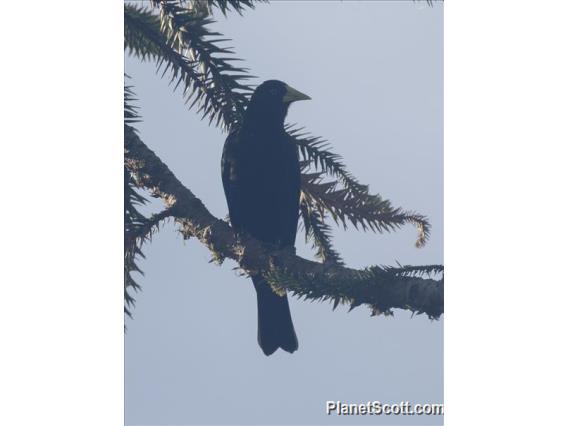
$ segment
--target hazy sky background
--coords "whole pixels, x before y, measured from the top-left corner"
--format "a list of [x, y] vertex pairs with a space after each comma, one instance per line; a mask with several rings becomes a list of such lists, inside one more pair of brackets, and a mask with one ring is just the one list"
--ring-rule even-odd
[[[326, 400], [434, 403], [443, 401], [443, 322], [397, 310], [394, 317], [371, 317], [363, 306], [349, 313], [344, 306], [333, 312], [329, 303], [311, 303], [291, 298], [291, 309], [301, 348], [293, 355], [280, 351], [266, 358], [256, 343], [256, 299], [251, 281], [238, 276], [230, 259], [220, 267], [208, 263], [210, 253], [197, 241], [184, 242], [169, 223], [144, 250], [148, 259], [140, 263], [145, 273], [132, 320], [128, 320], [125, 341], [125, 398], [126, 424], [441, 424], [441, 417], [413, 416], [326, 416]], [[304, 124], [311, 133], [327, 138], [353, 173], [396, 206], [426, 214], [432, 222], [432, 237], [425, 248], [415, 249], [416, 230], [410, 225], [391, 235], [336, 230], [335, 243], [350, 267], [362, 267], [374, 264], [422, 264], [443, 263], [443, 111], [443, 7], [439, 4], [427, 8], [424, 2], [292, 2], [278, 1], [247, 12], [241, 17], [233, 13], [226, 19], [219, 15], [214, 28], [233, 40], [230, 44], [260, 82], [274, 77], [285, 81], [314, 99], [292, 105], [287, 122]], [[155, 65], [126, 57], [126, 71], [132, 78], [144, 121], [138, 125], [142, 138], [218, 218], [228, 214], [220, 177], [220, 158], [225, 135], [203, 122], [185, 106], [180, 92], [175, 93], [155, 72]], [[311, 256], [300, 232], [296, 243], [300, 255]]]

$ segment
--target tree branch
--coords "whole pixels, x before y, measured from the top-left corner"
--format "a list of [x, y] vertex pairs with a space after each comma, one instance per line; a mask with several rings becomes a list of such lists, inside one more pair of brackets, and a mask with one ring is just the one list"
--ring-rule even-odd
[[[184, 55], [184, 50], [176, 37], [170, 36], [162, 32], [160, 18], [142, 6], [126, 4], [124, 8], [125, 41], [125, 50], [142, 60], [151, 59], [156, 61], [158, 72], [160, 70], [163, 78], [170, 70], [170, 84], [174, 84], [174, 91], [181, 85], [186, 102], [190, 108], [197, 107], [197, 112], [202, 119], [208, 117], [210, 123], [214, 121], [218, 124], [222, 122], [226, 125], [234, 120], [234, 109], [227, 100], [229, 94], [223, 93], [224, 98], [219, 96], [220, 92], [216, 87], [216, 81], [211, 79], [208, 74], [203, 72], [202, 61], [190, 58]], [[207, 34], [204, 26], [210, 22], [197, 18], [190, 22]], [[223, 74], [219, 71], [220, 78], [230, 81], [226, 84], [238, 85], [238, 83], [231, 83], [231, 78], [236, 78], [233, 74], [227, 75]], [[231, 71], [246, 71], [239, 68], [232, 67]], [[226, 49], [218, 51], [230, 53]], [[186, 23], [186, 27], [191, 24]], [[209, 45], [204, 40], [204, 44]]]
[[162, 199], [169, 211], [180, 225], [180, 231], [185, 238], [194, 237], [209, 248], [216, 259], [232, 258], [247, 273], [262, 273], [277, 291], [287, 290], [298, 296], [314, 300], [334, 300], [334, 307], [341, 303], [348, 304], [353, 308], [362, 304], [368, 305], [373, 315], [381, 313], [392, 314], [393, 307], [426, 314], [431, 318], [438, 318], [443, 312], [443, 280], [426, 279], [414, 276], [406, 276], [395, 269], [376, 266], [358, 270], [331, 263], [320, 263], [304, 259], [289, 251], [275, 249], [246, 236], [236, 237], [229, 224], [213, 216], [196, 196], [180, 182], [164, 163], [142, 142], [132, 127], [125, 123], [125, 165], [131, 173], [137, 185], [148, 189], [153, 195]]
[[[418, 230], [418, 237], [415, 243], [416, 247], [423, 247], [429, 237], [430, 231], [430, 225], [426, 217], [417, 213], [404, 211], [400, 208], [393, 207], [389, 200], [384, 199], [378, 194], [370, 194], [368, 185], [361, 184], [347, 169], [340, 155], [332, 152], [327, 141], [319, 137], [312, 136], [301, 128], [297, 128], [289, 124], [286, 129], [292, 141], [297, 145], [304, 160], [302, 190], [306, 197], [306, 201], [314, 207], [328, 211], [337, 225], [341, 222], [345, 230], [349, 221], [357, 230], [359, 226], [364, 230], [370, 229], [375, 232], [390, 232], [408, 223], [415, 225]], [[323, 173], [335, 178], [335, 181], [323, 181]], [[308, 174], [304, 173], [308, 167], [314, 167], [315, 173]]]

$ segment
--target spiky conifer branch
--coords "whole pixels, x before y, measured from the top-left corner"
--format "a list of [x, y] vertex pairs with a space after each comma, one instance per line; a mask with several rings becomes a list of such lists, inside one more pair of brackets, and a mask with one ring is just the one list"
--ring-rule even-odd
[[[267, 3], [269, 0], [178, 0], [177, 3], [181, 6], [185, 6], [191, 11], [198, 14], [207, 15], [212, 14], [214, 8], [219, 9], [225, 17], [231, 11], [235, 11], [241, 16], [246, 9], [246, 8], [255, 9], [255, 3]], [[152, 4], [158, 7], [161, 0], [152, 0]]]
[[444, 270], [443, 266], [439, 265], [423, 265], [419, 266], [407, 265], [398, 265], [398, 267], [393, 267], [389, 266], [383, 267], [387, 270], [400, 276], [404, 276], [411, 277], [416, 276], [423, 277], [425, 276], [430, 277], [436, 275], [443, 274]]
[[197, 106], [197, 113], [204, 118], [209, 116], [210, 120], [221, 117], [223, 109], [223, 104], [217, 97], [215, 92], [207, 83], [199, 68], [199, 62], [191, 60], [176, 50], [171, 41], [162, 33], [159, 17], [151, 13], [148, 9], [135, 5], [125, 5], [125, 49], [131, 54], [143, 60], [155, 60], [157, 68], [163, 78], [169, 71], [170, 75], [170, 84], [174, 85], [175, 91], [181, 84], [186, 103], [192, 108]]
[[148, 9], [140, 5], [134, 4], [124, 4], [124, 48], [129, 54], [139, 57], [142, 61], [151, 60], [165, 60], [167, 57], [171, 61], [184, 66], [183, 61], [178, 58], [179, 54], [173, 51], [164, 38], [159, 26], [159, 18]]
[[407, 309], [419, 313], [425, 313], [432, 318], [438, 318], [443, 312], [443, 281], [413, 277], [405, 277], [378, 266], [357, 270], [334, 264], [313, 262], [300, 257], [287, 250], [277, 250], [248, 236], [236, 238], [232, 229], [226, 222], [214, 217], [197, 197], [179, 181], [163, 162], [141, 141], [134, 131], [125, 140], [125, 164], [134, 177], [136, 183], [164, 201], [169, 211], [180, 225], [180, 232], [196, 238], [210, 249], [216, 259], [232, 258], [247, 273], [262, 273], [276, 289], [284, 289], [310, 300], [324, 300], [331, 299], [339, 303], [349, 304], [351, 308], [364, 304], [370, 307], [372, 314], [390, 313], [393, 308]]
[[[125, 41], [128, 48], [142, 58], [149, 56], [159, 59], [159, 65], [165, 64], [164, 72], [172, 69], [172, 81], [177, 80], [176, 87], [183, 82], [187, 100], [193, 99], [191, 105], [199, 103], [198, 113], [217, 124], [224, 123], [225, 128], [238, 124], [245, 108], [251, 88], [240, 83], [241, 73], [246, 73], [246, 69], [233, 67], [227, 57], [215, 57], [219, 53], [227, 54], [232, 52], [216, 46], [218, 34], [210, 31], [205, 27], [213, 21], [206, 18], [196, 17], [187, 9], [174, 2], [156, 1], [161, 9], [161, 22], [147, 10], [129, 6], [125, 8], [125, 23], [127, 28]], [[424, 245], [429, 235], [429, 223], [424, 216], [391, 207], [389, 202], [378, 195], [370, 194], [367, 186], [360, 183], [346, 168], [340, 156], [330, 151], [326, 140], [303, 133], [302, 129], [291, 127], [287, 129], [305, 159], [309, 160], [314, 168], [338, 179], [338, 183], [325, 182], [321, 180], [309, 182], [303, 178], [303, 191], [307, 197], [307, 202], [313, 210], [327, 210], [336, 223], [340, 222], [345, 227], [348, 221], [357, 228], [370, 229], [376, 232], [391, 231], [407, 223], [413, 223], [419, 230], [419, 236], [416, 243], [418, 247]], [[314, 243], [321, 250], [325, 250], [325, 246], [331, 246], [330, 234], [322, 230], [319, 234], [310, 233]], [[145, 43], [140, 42], [145, 37], [149, 40], [148, 49], [144, 50]], [[305, 229], [311, 229], [310, 223], [304, 222]], [[190, 60], [186, 55], [191, 55], [194, 59]], [[310, 216], [303, 215], [303, 221]], [[320, 214], [320, 220], [326, 215]]]
[[125, 4], [125, 50], [143, 60], [151, 59], [156, 61], [158, 70], [164, 76], [170, 71], [170, 83], [174, 85], [174, 90], [181, 85], [186, 102], [191, 108], [197, 106], [201, 118], [207, 118], [209, 122], [227, 129], [239, 121], [247, 101], [247, 97], [252, 89], [243, 82], [251, 77], [245, 68], [233, 66], [231, 62], [239, 61], [229, 48], [217, 46], [224, 41], [219, 33], [211, 31], [207, 28], [214, 20], [196, 16], [188, 10], [173, 3], [162, 3], [160, 16], [155, 15], [148, 9], [138, 5]]
[[232, 62], [238, 61], [231, 48], [219, 46], [227, 41], [220, 33], [209, 30], [208, 26], [216, 21], [208, 17], [196, 14], [190, 10], [170, 1], [159, 1], [160, 12], [161, 32], [170, 40], [177, 51], [187, 57], [199, 63], [202, 82], [210, 90], [220, 102], [220, 109], [206, 100], [203, 106], [204, 116], [209, 116], [209, 122], [218, 125], [222, 124], [226, 130], [240, 123], [252, 89], [245, 81], [254, 77], [248, 73], [248, 69], [235, 66]]
[[[131, 317], [131, 309], [134, 304], [134, 298], [131, 293], [140, 290], [139, 285], [132, 276], [132, 272], [137, 272], [142, 273], [136, 262], [138, 258], [144, 257], [139, 242], [134, 236], [139, 228], [144, 226], [147, 222], [147, 218], [138, 211], [138, 206], [145, 204], [147, 201], [144, 197], [137, 193], [135, 189], [135, 183], [130, 173], [125, 166], [124, 171], [124, 276], [124, 312]], [[124, 125], [129, 127], [133, 124], [139, 121], [137, 110], [133, 103], [135, 99], [132, 87], [124, 85]]]
[[[133, 271], [143, 274], [136, 261], [145, 257], [142, 251], [142, 245], [151, 239], [152, 235], [158, 231], [160, 222], [171, 216], [170, 210], [166, 209], [148, 218], [138, 211], [138, 207], [147, 203], [146, 199], [135, 190], [137, 185], [132, 175], [125, 166], [124, 171], [124, 294], [125, 303], [124, 311], [128, 316], [132, 316], [131, 310], [134, 305], [135, 300], [131, 293], [140, 290], [140, 286], [132, 276]], [[124, 130], [125, 146], [127, 141], [138, 137], [134, 125], [142, 120], [134, 103], [136, 99], [132, 86], [124, 85]]]
[[316, 249], [316, 257], [324, 262], [332, 262], [339, 265], [343, 265], [343, 261], [340, 256], [331, 243], [332, 236], [331, 232], [331, 228], [325, 221], [326, 218], [325, 213], [320, 210], [314, 209], [312, 205], [307, 201], [305, 193], [301, 193], [300, 212], [305, 233], [305, 237], [306, 243], [312, 241], [312, 248]]
[[[332, 152], [329, 148], [329, 144], [324, 139], [306, 134], [302, 129], [288, 126], [287, 130], [291, 138], [297, 145], [304, 160], [304, 171], [308, 168], [306, 164], [316, 171], [312, 173], [304, 173], [302, 181], [302, 190], [306, 195], [307, 202], [315, 208], [328, 211], [335, 222], [346, 228], [349, 221], [357, 230], [360, 226], [363, 230], [370, 229], [375, 232], [391, 232], [408, 223], [415, 225], [419, 232], [416, 243], [416, 247], [422, 247], [426, 242], [430, 233], [430, 226], [426, 217], [418, 213], [408, 212], [401, 209], [392, 207], [390, 202], [377, 194], [371, 194], [367, 185], [361, 184], [346, 168], [340, 155]], [[338, 179], [334, 181], [324, 181], [324, 173]]]
[[[144, 7], [125, 5], [125, 48], [143, 60], [154, 59], [164, 76], [170, 69], [172, 75], [171, 82], [182, 86], [187, 101], [191, 106], [198, 105], [198, 114], [225, 129], [238, 126], [252, 89], [241, 82], [249, 77], [246, 69], [232, 66], [231, 62], [235, 60], [230, 49], [218, 47], [220, 34], [209, 31], [208, 27], [213, 21], [208, 17], [209, 13], [197, 13], [198, 1], [160, 1], [152, 2], [160, 11], [160, 18]], [[340, 156], [330, 151], [328, 144], [323, 139], [311, 136], [298, 128], [288, 127], [288, 131], [303, 156], [302, 205], [300, 212], [307, 237], [313, 242], [317, 257], [328, 263], [342, 265], [341, 259], [331, 242], [331, 230], [325, 219], [329, 214], [336, 223], [346, 227], [348, 223], [364, 230], [370, 229], [376, 232], [392, 231], [406, 223], [413, 223], [420, 230], [416, 246], [422, 246], [428, 238], [429, 224], [424, 216], [407, 212], [391, 207], [390, 202], [370, 193], [368, 187], [360, 183], [346, 168]], [[232, 7], [240, 14], [239, 3], [230, 1], [211, 2], [224, 14]], [[132, 139], [138, 138], [133, 127], [125, 125], [125, 137]], [[190, 227], [181, 223], [186, 237], [191, 234]], [[131, 119], [125, 103], [125, 123]], [[389, 272], [402, 277], [402, 272], [390, 268]], [[322, 172], [336, 180], [330, 181], [325, 180]], [[253, 7], [253, 1], [249, 3], [241, 6]], [[167, 205], [174, 205], [171, 201], [166, 201]], [[336, 303], [343, 299], [334, 298]], [[130, 300], [125, 291], [125, 299]]]
[[125, 302], [124, 311], [128, 316], [132, 316], [130, 310], [134, 304], [134, 299], [131, 293], [139, 290], [140, 286], [131, 275], [134, 272], [142, 273], [136, 262], [137, 258], [144, 257], [139, 244], [132, 236], [136, 228], [143, 226], [146, 222], [146, 218], [138, 211], [137, 206], [146, 203], [145, 198], [138, 194], [133, 188], [134, 183], [130, 174], [125, 167], [124, 172], [124, 254], [124, 296]]
[[159, 231], [160, 222], [169, 217], [170, 213], [167, 209], [146, 219], [135, 207], [146, 203], [148, 201], [134, 190], [135, 183], [131, 174], [125, 167], [124, 182], [125, 180], [124, 221], [124, 298], [125, 303], [124, 307], [124, 311], [129, 317], [133, 317], [131, 310], [134, 306], [135, 300], [133, 296], [133, 292], [138, 292], [141, 288], [132, 275], [134, 273], [138, 273], [143, 276], [143, 272], [137, 264], [138, 260], [146, 258], [141, 248], [146, 242], [150, 241], [152, 236]]

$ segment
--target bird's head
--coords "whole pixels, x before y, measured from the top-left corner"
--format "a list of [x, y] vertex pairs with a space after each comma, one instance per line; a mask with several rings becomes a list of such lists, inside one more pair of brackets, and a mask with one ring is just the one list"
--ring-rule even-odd
[[247, 118], [252, 118], [263, 119], [263, 121], [283, 125], [286, 114], [291, 103], [296, 101], [305, 100], [310, 100], [311, 98], [281, 81], [277, 80], [267, 80], [257, 87], [252, 96], [247, 109]]

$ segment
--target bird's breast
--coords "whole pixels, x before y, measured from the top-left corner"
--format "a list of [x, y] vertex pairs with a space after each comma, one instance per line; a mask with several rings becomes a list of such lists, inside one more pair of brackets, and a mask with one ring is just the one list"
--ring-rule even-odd
[[240, 138], [231, 151], [227, 164], [230, 163], [229, 184], [232, 201], [231, 209], [233, 213], [231, 220], [240, 227], [263, 241], [276, 243], [284, 241], [288, 244], [293, 244], [297, 221], [300, 184], [299, 165], [296, 147], [286, 138], [269, 137], [257, 138], [247, 135], [252, 139]]

